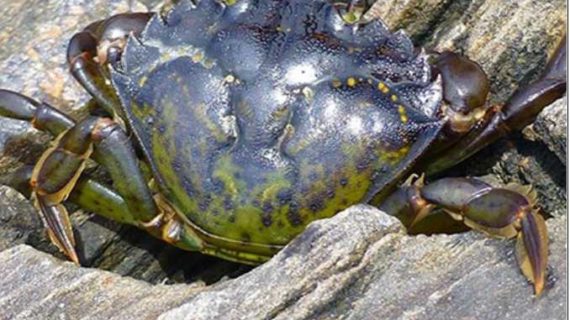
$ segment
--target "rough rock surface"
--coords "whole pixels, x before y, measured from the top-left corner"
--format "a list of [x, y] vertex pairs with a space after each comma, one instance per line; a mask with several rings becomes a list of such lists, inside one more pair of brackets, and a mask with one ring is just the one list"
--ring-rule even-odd
[[568, 101], [567, 96], [544, 109], [535, 122], [532, 127], [536, 133], [535, 137], [542, 140], [552, 152], [554, 152], [561, 162], [566, 166], [567, 150], [567, 135], [568, 129], [566, 121], [561, 121], [561, 119], [568, 119]]
[[[566, 287], [565, 255], [566, 229], [566, 132], [567, 98], [546, 109], [534, 125], [487, 148], [444, 175], [486, 176], [492, 181], [530, 183], [538, 190], [541, 207], [554, 218], [548, 221], [551, 240], [551, 288], [540, 299], [533, 299], [512, 257], [511, 245], [470, 233], [450, 236], [418, 237], [403, 236], [393, 224], [389, 232], [376, 225], [380, 213], [367, 209], [362, 220], [355, 221], [345, 217], [317, 224], [318, 231], [352, 235], [340, 238], [328, 248], [332, 259], [345, 253], [347, 261], [338, 258], [339, 267], [297, 241], [293, 246], [292, 262], [287, 262], [283, 253], [267, 264], [234, 280], [217, 284], [198, 294], [197, 287], [172, 286], [171, 299], [154, 305], [149, 301], [165, 292], [163, 288], [89, 269], [84, 269], [53, 259], [20, 244], [24, 243], [62, 258], [55, 248], [46, 241], [34, 209], [10, 188], [0, 186], [0, 270], [9, 277], [0, 280], [0, 310], [13, 303], [12, 313], [27, 318], [38, 314], [58, 316], [64, 312], [79, 312], [77, 307], [98, 299], [121, 299], [146, 290], [157, 294], [143, 298], [138, 315], [156, 315], [184, 301], [189, 303], [164, 317], [204, 310], [233, 315], [222, 301], [233, 298], [232, 305], [245, 316], [260, 306], [259, 316], [269, 318], [364, 318], [369, 315], [409, 319], [435, 319], [452, 314], [459, 318], [491, 319], [540, 316], [541, 319], [556, 319], [564, 314]], [[565, 30], [566, 22], [566, 4], [563, 0], [523, 1], [487, 0], [391, 0], [379, 2], [374, 11], [394, 29], [403, 29], [420, 45], [440, 50], [449, 49], [459, 51], [480, 62], [492, 81], [491, 101], [497, 103], [506, 99], [516, 88], [537, 78]], [[67, 73], [65, 50], [68, 39], [86, 23], [129, 9], [140, 10], [156, 6], [159, 0], [32, 0], [18, 1], [0, 0], [0, 87], [12, 89], [49, 102], [79, 117], [79, 108], [89, 98]], [[197, 280], [211, 283], [247, 272], [249, 268], [172, 248], [132, 228], [120, 226], [91, 214], [76, 211], [72, 218], [79, 240], [84, 265], [104, 269], [153, 283], [190, 282]], [[50, 138], [33, 130], [26, 122], [0, 119], [0, 175], [24, 164], [33, 164]], [[102, 304], [88, 310], [94, 315], [121, 314], [124, 305]], [[317, 240], [310, 232], [303, 237], [315, 245], [327, 245], [326, 240]], [[347, 224], [364, 222], [374, 225], [347, 231]], [[100, 285], [108, 276], [121, 291]], [[27, 269], [31, 266], [46, 265], [44, 269]], [[34, 287], [24, 284], [36, 278]], [[208, 313], [192, 313], [207, 318]], [[330, 270], [316, 267], [330, 265]]]
[[541, 298], [533, 298], [530, 288], [519, 273], [512, 252], [512, 242], [488, 239], [478, 234], [423, 236], [411, 237], [406, 235], [398, 221], [371, 207], [355, 206], [328, 220], [312, 224], [304, 234], [266, 264], [238, 278], [210, 288], [189, 299], [184, 305], [165, 314], [162, 319], [413, 319], [562, 319], [565, 311], [566, 279], [566, 216], [549, 221], [549, 228], [554, 231], [551, 236], [550, 282], [548, 291]]
[[454, 319], [560, 319], [564, 317], [567, 288], [565, 216], [549, 220], [551, 258], [546, 292], [540, 298], [532, 297], [532, 288], [518, 271], [512, 252], [513, 242], [490, 239], [475, 233], [457, 235], [407, 236], [399, 221], [370, 206], [361, 205], [352, 207], [330, 219], [315, 222], [286, 248], [267, 263], [238, 278], [206, 287], [198, 285], [150, 285], [140, 281], [93, 269], [79, 268], [23, 245], [0, 252], [0, 293], [0, 309], [5, 319], [86, 318], [99, 319], [154, 318], [161, 314], [159, 319]]
[[77, 319], [81, 318], [98, 319], [154, 319], [163, 311], [178, 305], [188, 296], [201, 287], [197, 285], [152, 285], [145, 282], [96, 269], [78, 268], [72, 264], [43, 253], [25, 245], [19, 245], [0, 253], [2, 277], [0, 281], [0, 306], [2, 311], [0, 319]]

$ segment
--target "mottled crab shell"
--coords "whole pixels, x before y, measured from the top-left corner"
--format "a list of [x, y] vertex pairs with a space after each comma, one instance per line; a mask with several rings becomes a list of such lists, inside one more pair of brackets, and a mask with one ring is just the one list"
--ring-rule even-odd
[[182, 0], [167, 14], [154, 16], [138, 39], [130, 37], [121, 62], [112, 73], [112, 79], [121, 99], [128, 123], [150, 164], [162, 194], [201, 232], [220, 238], [219, 247], [239, 242], [239, 250], [264, 254], [264, 247], [278, 248], [288, 242], [313, 220], [329, 217], [354, 204], [368, 201], [409, 173], [414, 162], [437, 136], [443, 124], [434, 115], [441, 101], [441, 85], [439, 80], [432, 81], [427, 56], [414, 48], [408, 37], [402, 32], [390, 33], [380, 20], [362, 24], [346, 24], [329, 1], [298, 1], [242, 0], [233, 5], [211, 0], [202, 0], [196, 5]]

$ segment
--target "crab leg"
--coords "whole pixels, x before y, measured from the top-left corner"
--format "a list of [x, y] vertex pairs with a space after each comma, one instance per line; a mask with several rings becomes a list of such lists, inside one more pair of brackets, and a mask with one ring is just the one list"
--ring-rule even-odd
[[105, 66], [108, 62], [113, 64], [118, 62], [122, 51], [126, 43], [126, 38], [131, 34], [138, 35], [151, 17], [152, 13], [127, 13], [114, 16], [106, 20], [101, 20], [90, 25], [85, 30], [74, 35], [68, 44], [67, 57], [71, 72], [75, 78], [92, 96], [110, 116], [120, 112], [118, 106], [120, 106], [119, 100], [111, 85], [107, 80]]
[[[140, 223], [133, 214], [131, 214], [125, 201], [118, 193], [109, 187], [86, 176], [82, 175], [76, 183], [67, 200], [90, 212], [94, 212], [106, 218], [130, 225], [138, 226]], [[29, 182], [32, 178], [34, 167], [28, 165], [22, 167], [11, 173], [0, 177], [0, 184], [7, 185], [15, 189], [27, 197], [30, 197], [33, 191]]]
[[74, 121], [69, 117], [48, 104], [43, 102], [39, 102], [23, 95], [12, 91], [0, 89], [0, 116], [16, 119], [30, 121], [36, 129], [47, 131], [55, 136], [74, 126]]
[[[82, 175], [77, 181], [74, 187], [69, 194], [67, 201], [76, 204], [84, 210], [95, 213], [108, 219], [122, 223], [145, 229], [156, 237], [165, 241], [182, 249], [192, 251], [201, 251], [204, 249], [208, 249], [208, 245], [201, 240], [192, 230], [183, 225], [185, 224], [174, 217], [165, 217], [162, 215], [157, 216], [160, 220], [160, 225], [154, 223], [148, 223], [141, 221], [139, 217], [131, 212], [124, 198], [114, 190], [108, 186], [86, 176]], [[7, 185], [17, 190], [29, 198], [33, 190], [29, 182], [32, 179], [34, 168], [33, 166], [23, 166], [14, 172], [0, 177], [0, 184]], [[174, 229], [175, 233], [171, 233]]]
[[130, 211], [140, 221], [149, 221], [158, 214], [158, 210], [148, 187], [138, 167], [138, 160], [128, 138], [122, 129], [110, 119], [90, 116], [59, 136], [54, 146], [46, 151], [37, 163], [32, 176], [31, 183], [33, 190], [32, 195], [35, 199], [52, 240], [63, 251], [74, 261], [78, 262], [74, 247], [74, 243], [67, 212], [62, 204], [76, 184], [87, 160], [93, 151], [93, 147], [97, 148], [99, 155], [98, 160], [109, 172], [117, 190], [123, 197]]
[[[138, 198], [152, 198], [138, 166], [138, 161], [129, 139], [116, 123], [109, 119], [89, 116], [77, 124], [69, 117], [60, 111], [45, 103], [41, 103], [18, 93], [6, 90], [0, 89], [0, 115], [16, 119], [31, 121], [35, 128], [47, 131], [57, 137], [55, 146], [46, 151], [41, 160], [49, 164], [52, 160], [42, 159], [53, 157], [58, 158], [53, 151], [61, 149], [72, 154], [61, 156], [61, 161], [73, 161], [73, 155], [79, 155], [84, 154], [91, 144], [95, 145], [93, 156], [97, 162], [105, 166], [109, 171], [120, 194], [130, 199], [131, 207], [137, 212], [141, 212], [139, 218], [153, 218], [146, 212], [156, 212], [153, 201]], [[55, 172], [60, 174], [65, 170], [70, 170], [65, 174], [70, 175], [75, 169], [64, 168]], [[72, 166], [78, 168], [79, 164]]]
[[[519, 130], [533, 122], [542, 109], [563, 96], [566, 91], [566, 57], [566, 36], [561, 42], [545, 71], [539, 80], [516, 91], [503, 106], [494, 106], [486, 110], [483, 116], [476, 107], [468, 110], [468, 115], [463, 117], [459, 116], [455, 119], [450, 119], [450, 124], [459, 123], [464, 119], [471, 119], [472, 121], [464, 132], [456, 132], [458, 139], [450, 139], [454, 144], [447, 143], [443, 146], [436, 146], [424, 159], [429, 159], [425, 165], [424, 171], [428, 174], [436, 173], [452, 166], [462, 161], [484, 147], [513, 131]], [[463, 83], [460, 79], [449, 87], [461, 87]], [[445, 90], [445, 74], [443, 74]], [[466, 87], [470, 84], [465, 82]]]
[[534, 284], [535, 293], [539, 295], [544, 287], [548, 250], [548, 240], [546, 226], [544, 220], [535, 207], [535, 195], [531, 188], [517, 185], [510, 185], [504, 188], [495, 188], [479, 180], [466, 178], [444, 178], [425, 185], [422, 178], [413, 181], [409, 181], [390, 196], [380, 205], [381, 209], [400, 218], [409, 226], [415, 224], [424, 217], [436, 206], [440, 207], [455, 219], [461, 221], [470, 228], [494, 236], [508, 238], [517, 237], [516, 253], [522, 273]]
[[117, 192], [121, 195], [135, 220], [141, 222], [151, 221], [158, 213], [158, 209], [138, 165], [138, 160], [128, 137], [118, 124], [107, 118], [89, 116], [77, 124], [64, 114], [45, 103], [41, 103], [17, 93], [0, 89], [0, 115], [30, 121], [39, 129], [44, 129], [57, 136], [54, 145], [46, 150], [34, 168], [30, 183], [35, 203], [40, 210], [42, 219], [53, 242], [74, 261], [79, 262], [74, 247], [74, 238], [66, 209], [62, 204], [67, 198], [75, 186], [88, 159], [92, 156], [109, 171]]

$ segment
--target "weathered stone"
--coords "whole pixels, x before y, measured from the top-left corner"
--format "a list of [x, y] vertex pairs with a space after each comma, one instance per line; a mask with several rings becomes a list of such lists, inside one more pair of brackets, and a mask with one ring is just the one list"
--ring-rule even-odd
[[546, 108], [542, 111], [538, 118], [532, 126], [537, 134], [536, 137], [544, 142], [552, 152], [554, 152], [561, 162], [566, 166], [567, 148], [567, 134], [568, 130], [567, 126], [568, 110], [568, 100], [566, 95], [564, 98], [559, 100]]
[[199, 285], [151, 285], [145, 282], [96, 269], [78, 268], [72, 264], [40, 252], [28, 246], [20, 245], [0, 253], [0, 271], [2, 275], [0, 282], [0, 319], [77, 319], [81, 318], [100, 319], [148, 319], [155, 318], [162, 312], [180, 304], [184, 299], [203, 287]]
[[299, 237], [289, 245], [269, 262], [240, 277], [238, 281], [229, 281], [224, 284], [212, 287], [207, 291], [187, 301], [184, 306], [165, 315], [162, 319], [211, 319], [215, 318], [236, 319], [266, 319], [270, 318], [297, 319], [309, 318], [320, 308], [334, 302], [338, 295], [359, 277], [363, 276], [366, 265], [363, 261], [366, 252], [377, 242], [391, 243], [393, 238], [403, 236], [403, 228], [399, 221], [369, 206], [357, 206], [340, 213], [332, 219], [315, 222]]
[[83, 317], [95, 319], [124, 318], [198, 319], [468, 319], [563, 319], [567, 289], [565, 216], [549, 220], [551, 255], [547, 288], [541, 297], [533, 297], [532, 288], [520, 273], [513, 254], [513, 241], [494, 240], [475, 233], [453, 235], [407, 236], [399, 221], [370, 206], [361, 205], [352, 207], [330, 219], [315, 222], [299, 237], [267, 263], [238, 278], [206, 287], [202, 285], [152, 285], [130, 278], [95, 269], [81, 268], [22, 245], [0, 252], [0, 309], [5, 318], [40, 319], [63, 317], [73, 319]]
[[30, 202], [15, 190], [5, 186], [0, 186], [0, 251], [14, 245], [28, 242], [31, 234], [41, 232], [43, 227], [39, 218]]
[[184, 305], [166, 313], [159, 319], [425, 319], [562, 319], [565, 311], [566, 279], [566, 217], [549, 220], [551, 253], [548, 289], [540, 298], [533, 297], [531, 288], [519, 271], [513, 253], [514, 242], [489, 239], [480, 234], [472, 233], [455, 235], [407, 236], [398, 221], [369, 206], [354, 206], [330, 219], [314, 223], [303, 234], [267, 263], [238, 278], [219, 285], [215, 285], [189, 298]]

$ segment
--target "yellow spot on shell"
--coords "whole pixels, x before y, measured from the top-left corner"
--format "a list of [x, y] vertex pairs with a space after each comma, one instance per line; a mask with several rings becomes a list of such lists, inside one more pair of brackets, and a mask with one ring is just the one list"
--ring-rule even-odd
[[389, 92], [389, 88], [382, 82], [379, 82], [378, 84], [378, 88], [382, 93], [386, 94]]
[[214, 60], [210, 59], [206, 59], [203, 64], [204, 67], [208, 69], [211, 69], [214, 65], [215, 64]]
[[350, 76], [347, 80], [347, 85], [350, 87], [354, 87], [356, 85], [357, 81], [355, 78], [351, 77]]
[[341, 81], [337, 79], [333, 79], [332, 82], [332, 86], [335, 88], [339, 88], [342, 84], [342, 82]]
[[401, 105], [398, 106], [398, 111], [400, 115], [400, 119], [402, 122], [403, 123], [407, 123], [408, 119], [406, 112], [405, 107]]
[[395, 95], [391, 95], [391, 99], [393, 102], [397, 102], [398, 101], [398, 97]]
[[143, 87], [148, 79], [148, 77], [144, 76], [143, 75], [139, 81], [139, 86]]
[[192, 57], [192, 61], [195, 63], [201, 62], [204, 58], [204, 56], [203, 52], [199, 51], [195, 53]]
[[233, 83], [236, 79], [234, 75], [230, 74], [228, 74], [224, 79], [226, 83]]

